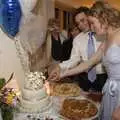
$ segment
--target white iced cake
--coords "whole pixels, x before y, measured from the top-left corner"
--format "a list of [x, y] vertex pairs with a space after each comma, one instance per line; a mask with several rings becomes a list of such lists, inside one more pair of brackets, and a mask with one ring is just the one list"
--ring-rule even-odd
[[31, 72], [27, 74], [26, 77], [24, 87], [21, 92], [20, 102], [19, 104], [19, 108], [21, 112], [42, 112], [47, 111], [50, 107], [52, 103], [51, 104], [51, 100], [50, 98], [47, 94], [45, 89], [43, 85], [43, 81], [46, 79], [42, 72], [38, 73], [40, 72]]

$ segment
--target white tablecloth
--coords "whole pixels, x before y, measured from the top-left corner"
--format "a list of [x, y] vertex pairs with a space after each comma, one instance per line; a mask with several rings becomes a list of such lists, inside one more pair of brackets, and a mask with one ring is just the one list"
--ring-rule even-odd
[[22, 113], [16, 112], [14, 115], [14, 120], [45, 120], [45, 118], [53, 118], [53, 120], [63, 120], [65, 119], [61, 116], [60, 116], [57, 108], [59, 108], [55, 105], [57, 104], [54, 104], [54, 100], [52, 101], [53, 103], [51, 107], [47, 112], [41, 113]]
[[[53, 103], [51, 107], [47, 112], [43, 113], [34, 114], [28, 113], [15, 113], [14, 118], [14, 120], [45, 120], [46, 116], [48, 118], [53, 118], [53, 120], [67, 120], [67, 119], [62, 117], [59, 113], [60, 110], [63, 102], [66, 97], [59, 97], [57, 96], [55, 97], [56, 96], [52, 97], [52, 103]], [[96, 103], [96, 105], [98, 108], [98, 114], [95, 116], [91, 118], [93, 119], [89, 118], [91, 119], [81, 119], [84, 120], [92, 120], [97, 118], [99, 113], [99, 104]], [[81, 99], [85, 99], [85, 97], [84, 96], [80, 96], [78, 97], [74, 97], [72, 98]], [[69, 98], [71, 98], [70, 96]]]

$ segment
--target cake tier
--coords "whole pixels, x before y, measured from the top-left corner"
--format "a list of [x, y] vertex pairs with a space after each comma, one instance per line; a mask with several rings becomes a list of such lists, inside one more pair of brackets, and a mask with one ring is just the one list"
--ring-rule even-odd
[[39, 100], [44, 98], [48, 95], [47, 94], [44, 87], [42, 89], [36, 90], [30, 90], [26, 88], [23, 88], [22, 91], [22, 98], [27, 100], [30, 101]]
[[35, 112], [36, 113], [40, 112], [44, 112], [48, 110], [49, 110], [50, 106], [51, 108], [52, 102], [49, 96], [45, 97], [47, 98], [42, 99], [39, 101], [33, 102], [25, 100], [21, 98], [20, 101], [19, 106], [18, 106], [20, 111], [23, 112], [27, 112], [31, 113]]

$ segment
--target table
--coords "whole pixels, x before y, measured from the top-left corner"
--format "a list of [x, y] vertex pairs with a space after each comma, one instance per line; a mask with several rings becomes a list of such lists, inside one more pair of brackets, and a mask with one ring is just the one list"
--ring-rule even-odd
[[53, 118], [53, 120], [64, 120], [64, 118], [58, 114], [58, 110], [56, 106], [57, 105], [53, 103], [56, 101], [53, 100], [54, 98], [53, 96], [52, 100], [53, 101], [52, 104], [51, 108], [47, 111], [43, 113], [25, 113], [15, 112], [14, 115], [14, 120], [47, 120], [44, 118]]
[[[67, 120], [61, 116], [60, 116], [59, 112], [62, 104], [65, 98], [68, 98], [66, 97], [54, 96], [50, 96], [52, 97], [52, 103], [53, 103], [51, 108], [50, 109], [50, 110], [45, 113], [40, 113], [36, 114], [32, 113], [34, 114], [28, 113], [22, 113], [16, 112], [14, 116], [14, 120], [45, 120], [45, 117], [52, 118], [55, 120]], [[94, 101], [96, 104], [98, 108], [99, 109], [102, 96], [102, 94], [100, 93], [91, 92], [87, 92], [81, 91], [80, 96], [79, 95], [80, 99], [85, 99], [87, 98]], [[98, 113], [97, 116], [92, 120], [97, 120], [98, 118], [97, 119]], [[73, 98], [75, 98], [74, 96]], [[91, 120], [90, 118], [89, 120]]]

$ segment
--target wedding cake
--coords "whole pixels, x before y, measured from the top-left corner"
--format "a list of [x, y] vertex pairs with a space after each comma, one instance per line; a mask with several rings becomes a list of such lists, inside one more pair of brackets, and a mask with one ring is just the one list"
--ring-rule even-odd
[[27, 74], [26, 77], [24, 84], [24, 88], [22, 89], [21, 94], [19, 105], [19, 108], [21, 112], [31, 112], [31, 113], [35, 112], [39, 113], [37, 112], [44, 112], [48, 110], [51, 106], [52, 102], [51, 104], [51, 100], [50, 98], [47, 94], [44, 86], [43, 85], [43, 81], [46, 79], [42, 72], [38, 73], [39, 72], [31, 72]]

